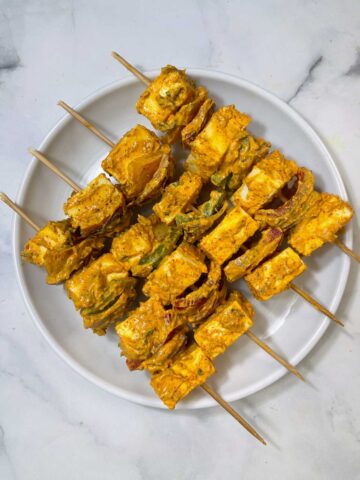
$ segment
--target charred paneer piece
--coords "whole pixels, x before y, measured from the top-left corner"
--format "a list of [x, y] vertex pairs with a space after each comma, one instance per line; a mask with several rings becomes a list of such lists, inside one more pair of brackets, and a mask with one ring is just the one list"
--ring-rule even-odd
[[189, 287], [193, 285], [198, 280], [202, 274], [207, 273], [207, 268], [204, 259], [204, 255], [196, 248], [184, 242], [172, 253], [163, 259], [157, 269], [150, 274], [143, 288], [143, 292], [146, 296], [157, 298], [165, 305], [170, 304]]
[[239, 145], [239, 140], [245, 136], [245, 129], [251, 120], [249, 116], [238, 111], [233, 104], [221, 108], [213, 114], [204, 128], [191, 144], [191, 152], [185, 163], [185, 169], [201, 176], [204, 181], [208, 181], [211, 176], [219, 167], [226, 155], [230, 155], [235, 145]]
[[182, 141], [184, 146], [189, 147], [191, 144], [203, 129], [209, 120], [213, 112], [214, 107], [215, 103], [211, 98], [207, 98], [201, 106], [198, 112], [191, 122], [186, 125], [181, 132]]
[[125, 313], [129, 304], [136, 297], [135, 286], [136, 280], [130, 277], [126, 268], [120, 263], [115, 258], [111, 253], [107, 253], [92, 262], [81, 270], [75, 273], [65, 284], [65, 289], [69, 297], [73, 302], [75, 307], [80, 313], [83, 318], [85, 328], [91, 328], [97, 334], [102, 335], [106, 332], [106, 328], [118, 321]]
[[202, 180], [198, 175], [186, 172], [181, 175], [178, 181], [167, 186], [161, 199], [153, 208], [154, 212], [158, 215], [162, 222], [169, 224], [173, 222], [178, 214], [186, 212], [189, 208], [196, 200], [202, 187]]
[[251, 273], [245, 277], [246, 282], [255, 298], [262, 301], [270, 299], [273, 296], [287, 289], [292, 281], [303, 272], [306, 270], [306, 266], [297, 253], [293, 249], [289, 247], [265, 262]]
[[169, 409], [173, 409], [179, 401], [190, 393], [194, 389], [205, 382], [209, 376], [215, 373], [215, 367], [211, 361], [199, 347], [194, 344], [178, 354], [168, 368], [162, 369], [152, 374], [151, 381], [151, 385], [159, 397]]
[[193, 243], [199, 240], [225, 213], [228, 207], [228, 203], [225, 198], [225, 193], [216, 191], [211, 191], [209, 200], [198, 207], [196, 211], [183, 214], [178, 214], [175, 219], [177, 225], [184, 231], [184, 238], [188, 243]]
[[335, 242], [337, 232], [341, 229], [349, 222], [353, 215], [353, 210], [349, 203], [345, 201], [333, 194], [313, 192], [313, 202], [303, 218], [292, 230], [288, 239], [289, 244], [301, 254], [307, 256], [327, 242]]
[[149, 119], [155, 129], [165, 132], [169, 132], [187, 125], [194, 117], [208, 96], [207, 90], [203, 87], [196, 87], [195, 83], [186, 74], [185, 70], [180, 70], [170, 65], [161, 69], [160, 75], [153, 80], [149, 86], [140, 97], [136, 105], [137, 111]]
[[128, 201], [133, 199], [142, 193], [148, 183], [153, 177], [158, 168], [163, 157], [170, 159], [171, 151], [169, 145], [162, 144], [157, 136], [151, 131], [141, 125], [137, 125], [123, 136], [110, 152], [102, 164], [103, 169], [118, 181]]
[[261, 138], [256, 138], [254, 137], [244, 130], [243, 135], [237, 141], [232, 144], [216, 172], [211, 177], [211, 182], [215, 185], [226, 189], [232, 191], [236, 190], [240, 186], [242, 181], [249, 172], [253, 166], [266, 156], [269, 152], [271, 145], [270, 143], [265, 141]]
[[173, 314], [171, 310], [166, 310], [156, 298], [151, 298], [145, 302], [142, 302], [138, 308], [130, 313], [124, 321], [117, 324], [115, 328], [120, 340], [119, 344], [123, 355], [128, 359], [130, 367], [135, 360], [141, 362], [150, 358], [165, 344], [171, 334], [181, 325], [181, 321]]
[[278, 191], [282, 189], [298, 171], [297, 163], [287, 159], [278, 151], [274, 151], [254, 166], [249, 174], [245, 178], [241, 186], [233, 195], [232, 199], [235, 204], [240, 206], [246, 210], [249, 214], [253, 214], [267, 203], [271, 201]]
[[242, 244], [254, 234], [259, 227], [258, 223], [240, 207], [237, 206], [232, 209], [227, 214], [217, 226], [207, 235], [200, 240], [200, 247], [211, 259], [221, 265], [234, 254], [236, 253]]
[[42, 228], [26, 243], [21, 254], [22, 259], [39, 266], [44, 266], [47, 253], [52, 250], [58, 250], [65, 246], [72, 245], [73, 228], [72, 228], [69, 220], [64, 220], [60, 221], [50, 221]]
[[311, 171], [303, 167], [298, 170], [296, 175], [297, 179], [296, 189], [292, 196], [277, 208], [273, 209], [271, 208], [258, 210], [254, 217], [258, 221], [263, 225], [268, 225], [274, 227], [278, 227], [285, 231], [298, 223], [303, 217], [314, 202], [315, 199], [313, 194], [314, 188], [314, 176]]
[[240, 256], [228, 263], [228, 265], [224, 268], [224, 272], [228, 281], [233, 282], [240, 278], [241, 278], [248, 274], [258, 266], [262, 261], [275, 252], [283, 239], [283, 232], [277, 228], [268, 228], [261, 232], [261, 236], [258, 242], [254, 245], [250, 247]]
[[229, 299], [219, 306], [211, 316], [196, 329], [194, 336], [195, 342], [211, 360], [221, 354], [253, 325], [252, 315], [249, 315], [249, 308], [244, 304], [244, 300], [240, 292], [231, 292]]
[[113, 219], [116, 215], [120, 215], [121, 211], [125, 205], [125, 199], [122, 193], [104, 174], [100, 174], [81, 191], [73, 194], [64, 205], [64, 213], [70, 217], [72, 227], [80, 229], [82, 235], [87, 235], [102, 228]]

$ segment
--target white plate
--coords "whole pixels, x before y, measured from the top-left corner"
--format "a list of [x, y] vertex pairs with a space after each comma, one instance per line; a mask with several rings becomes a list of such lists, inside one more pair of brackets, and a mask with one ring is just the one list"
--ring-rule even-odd
[[[19, 285], [30, 313], [42, 333], [57, 353], [77, 372], [100, 387], [121, 397], [147, 406], [164, 407], [149, 385], [146, 372], [129, 372], [119, 354], [116, 335], [112, 332], [104, 337], [99, 337], [83, 329], [81, 318], [67, 298], [62, 286], [49, 286], [45, 284], [45, 273], [37, 267], [22, 263], [19, 254], [25, 242], [34, 233], [24, 222], [16, 217], [13, 234], [13, 249]], [[239, 110], [249, 113], [253, 119], [249, 131], [268, 139], [287, 156], [314, 171], [318, 188], [347, 197], [344, 185], [329, 153], [311, 127], [285, 103], [262, 89], [236, 77], [217, 72], [201, 70], [189, 70], [189, 74], [209, 89], [218, 106], [234, 103]], [[257, 312], [253, 331], [294, 364], [299, 363], [322, 336], [330, 321], [291, 292], [285, 292], [265, 303], [254, 302]], [[240, 399], [264, 388], [285, 374], [286, 370], [244, 336], [216, 361], [217, 373], [209, 381], [227, 401]], [[70, 117], [66, 116], [50, 132], [39, 149], [82, 186], [99, 171], [100, 160], [107, 154], [108, 147]], [[143, 88], [135, 78], [126, 78], [96, 92], [76, 107], [115, 140], [137, 123], [148, 125], [145, 119], [137, 114], [134, 105]], [[343, 293], [349, 270], [349, 259], [334, 246], [328, 245], [319, 250], [309, 259], [305, 260], [309, 268], [297, 282], [335, 313]], [[70, 188], [34, 159], [26, 172], [17, 200], [37, 223], [42, 225], [49, 219], [62, 219], [62, 204], [70, 193]], [[213, 405], [213, 400], [197, 389], [176, 408], [201, 408]], [[352, 232], [349, 226], [344, 241], [351, 246]], [[244, 282], [240, 281], [238, 286], [248, 294]]]

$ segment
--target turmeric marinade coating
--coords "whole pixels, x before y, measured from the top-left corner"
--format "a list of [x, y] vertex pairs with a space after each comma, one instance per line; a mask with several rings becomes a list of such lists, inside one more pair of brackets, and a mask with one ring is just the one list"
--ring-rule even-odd
[[173, 222], [178, 214], [186, 212], [198, 196], [202, 187], [202, 183], [201, 179], [198, 175], [186, 172], [181, 175], [178, 181], [167, 186], [161, 199], [158, 203], [154, 205], [153, 209], [162, 222], [169, 224]]
[[269, 155], [254, 166], [250, 173], [245, 178], [241, 186], [233, 195], [232, 199], [235, 204], [241, 206], [251, 215], [271, 200], [279, 190], [283, 188], [297, 172], [298, 168], [295, 162], [290, 160], [286, 160], [284, 156], [278, 151], [274, 151]]
[[252, 327], [253, 323], [252, 318], [254, 311], [245, 298], [238, 292], [231, 292], [228, 300], [224, 302], [216, 309], [214, 313], [195, 330], [194, 339], [197, 344], [206, 354], [211, 360], [221, 354], [243, 334]]
[[156, 77], [140, 97], [136, 105], [137, 111], [150, 120], [155, 129], [168, 133], [171, 132], [173, 137], [176, 137], [178, 132], [194, 118], [201, 106], [208, 97], [208, 91], [203, 87], [196, 87], [195, 83], [186, 75], [185, 70], [180, 70], [170, 65], [161, 69], [160, 75]]
[[151, 381], [151, 385], [155, 392], [169, 409], [174, 409], [177, 403], [194, 389], [205, 382], [208, 377], [215, 373], [215, 367], [211, 361], [202, 350], [194, 344], [178, 354], [168, 368], [162, 369], [152, 374]]
[[120, 215], [121, 211], [125, 205], [125, 198], [121, 191], [115, 186], [111, 182], [104, 174], [100, 174], [81, 191], [73, 194], [64, 205], [64, 213], [70, 217], [72, 227], [80, 229], [82, 235], [87, 235], [102, 228], [106, 224], [113, 219], [115, 215]]
[[313, 203], [303, 218], [294, 228], [290, 233], [288, 240], [289, 244], [301, 254], [307, 256], [327, 242], [334, 242], [336, 238], [336, 233], [349, 222], [353, 215], [353, 210], [349, 203], [345, 201], [333, 194], [313, 192]]
[[221, 265], [234, 254], [235, 254], [242, 244], [255, 233], [259, 226], [258, 222], [257, 222], [240, 207], [237, 206], [232, 209], [229, 212], [213, 230], [200, 241], [200, 247], [211, 259]]
[[119, 344], [123, 354], [128, 359], [128, 364], [131, 368], [135, 361], [142, 362], [153, 356], [166, 342], [170, 334], [174, 332], [176, 328], [182, 325], [182, 321], [177, 317], [173, 315], [171, 310], [165, 310], [161, 303], [155, 298], [151, 298], [145, 302], [142, 302], [138, 308], [130, 313], [126, 319], [116, 325], [116, 331], [119, 336], [120, 340]]
[[163, 158], [167, 159], [169, 164], [171, 157], [171, 150], [169, 146], [161, 143], [158, 137], [154, 133], [143, 126], [137, 125], [123, 136], [120, 140], [114, 147], [102, 163], [103, 169], [118, 181], [125, 196], [128, 201], [134, 199], [143, 192], [146, 186], [151, 180], [158, 169]]
[[297, 253], [289, 247], [261, 265], [251, 273], [245, 277], [246, 282], [255, 298], [259, 300], [266, 300], [288, 288], [293, 279], [302, 273], [306, 268], [306, 266]]
[[136, 280], [129, 277], [127, 269], [121, 263], [117, 262], [115, 258], [111, 253], [107, 253], [92, 262], [81, 270], [75, 273], [65, 284], [65, 288], [68, 295], [83, 318], [85, 328], [89, 328], [93, 329], [94, 333], [101, 335], [105, 334], [106, 328], [118, 321], [125, 313], [130, 303], [136, 297], [135, 286]]
[[151, 297], [158, 298], [164, 305], [172, 303], [179, 296], [189, 287], [193, 285], [198, 280], [202, 274], [207, 273], [207, 268], [204, 259], [204, 255], [196, 248], [186, 243], [182, 243], [175, 251], [162, 260], [158, 268], [150, 274], [143, 288], [143, 292], [146, 296]]
[[248, 274], [258, 266], [261, 262], [275, 251], [283, 240], [283, 234], [281, 230], [277, 228], [269, 228], [262, 231], [260, 239], [255, 245], [250, 247], [241, 255], [228, 263], [228, 265], [224, 268], [224, 272], [228, 281], [233, 282], [238, 279], [243, 277]]
[[250, 117], [239, 111], [232, 105], [221, 108], [213, 114], [204, 128], [197, 136], [191, 144], [191, 152], [185, 163], [185, 169], [201, 176], [204, 181], [208, 181], [213, 173], [217, 170], [220, 164], [227, 161], [227, 156], [233, 158], [234, 152], [239, 144], [241, 138], [245, 136], [244, 130], [250, 122]]

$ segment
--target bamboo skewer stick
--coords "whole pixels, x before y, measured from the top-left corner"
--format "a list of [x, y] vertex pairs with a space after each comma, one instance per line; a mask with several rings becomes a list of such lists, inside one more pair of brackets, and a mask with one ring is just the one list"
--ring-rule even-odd
[[[247, 421], [237, 412], [215, 391], [209, 386], [205, 384], [200, 386], [223, 408], [236, 420], [251, 434], [256, 438], [262, 443], [266, 445], [265, 441]], [[30, 225], [34, 230], [39, 231], [40, 227], [31, 220], [23, 210], [19, 207], [4, 193], [0, 191], [0, 199], [14, 211]]]
[[335, 245], [339, 248], [346, 254], [352, 258], [359, 263], [360, 263], [360, 255], [355, 252], [348, 247], [341, 241], [338, 239], [337, 238], [334, 242]]
[[113, 142], [104, 134], [92, 124], [88, 121], [84, 117], [71, 107], [63, 101], [61, 99], [58, 103], [58, 105], [64, 109], [72, 116], [99, 138], [106, 143], [112, 148], [115, 146], [115, 143]]
[[267, 353], [292, 373], [298, 378], [303, 381], [305, 381], [305, 380], [301, 373], [291, 364], [273, 350], [264, 342], [253, 333], [249, 330], [244, 333], [249, 337], [249, 338]]
[[0, 200], [2, 201], [8, 206], [23, 219], [36, 231], [40, 231], [40, 227], [28, 217], [28, 215], [17, 205], [4, 193], [0, 191]]
[[344, 327], [344, 324], [334, 315], [327, 309], [318, 302], [311, 296], [309, 294], [293, 283], [290, 283], [290, 288], [303, 298], [316, 309], [323, 313], [324, 314], [329, 318], [339, 325], [343, 327]]
[[213, 390], [210, 386], [205, 383], [200, 386], [205, 391], [221, 406], [240, 423], [243, 427], [263, 444], [266, 445], [266, 441], [262, 438], [250, 424], [242, 417], [224, 400], [219, 396], [217, 392]]
[[135, 76], [143, 83], [148, 86], [151, 84], [151, 80], [147, 77], [140, 71], [133, 66], [128, 62], [121, 56], [116, 52], [113, 51], [112, 54], [113, 58], [114, 58], [118, 61], [129, 71]]
[[74, 191], [79, 192], [81, 191], [81, 188], [70, 178], [65, 174], [57, 167], [45, 157], [42, 153], [37, 150], [30, 148], [29, 149], [29, 153], [31, 154], [51, 170], [59, 177], [69, 185]]

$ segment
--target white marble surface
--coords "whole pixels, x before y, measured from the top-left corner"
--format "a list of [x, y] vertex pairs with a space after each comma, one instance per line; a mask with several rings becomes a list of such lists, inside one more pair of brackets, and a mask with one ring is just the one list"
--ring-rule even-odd
[[[0, 206], [0, 225], [0, 479], [100, 479], [153, 480], [272, 479], [360, 479], [360, 372], [359, 275], [354, 264], [338, 315], [348, 324], [349, 336], [332, 326], [314, 351], [300, 365], [309, 381], [305, 385], [288, 375], [271, 387], [234, 405], [270, 440], [267, 448], [259, 444], [218, 408], [168, 413], [131, 404], [105, 393], [73, 373], [52, 351], [35, 327], [27, 314], [16, 283], [11, 255], [11, 211]], [[30, 145], [38, 145], [49, 129], [64, 113], [54, 105], [60, 97], [74, 104], [99, 87], [127, 74], [109, 55], [113, 48], [143, 68], [157, 68], [169, 62], [179, 66], [206, 67], [233, 73], [261, 85], [286, 100], [314, 126], [330, 150], [345, 181], [352, 203], [359, 208], [360, 94], [360, 3], [356, 0], [333, 0], [325, 2], [310, 0], [183, 1], [45, 0], [0, 0], [0, 188], [14, 198], [30, 158], [25, 149]], [[360, 243], [356, 227], [355, 243]]]

